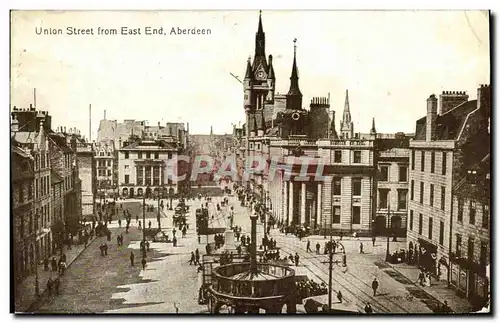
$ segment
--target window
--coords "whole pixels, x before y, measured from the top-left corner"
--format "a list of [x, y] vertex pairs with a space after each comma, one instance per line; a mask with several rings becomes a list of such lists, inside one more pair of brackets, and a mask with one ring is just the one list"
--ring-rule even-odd
[[153, 170], [153, 185], [155, 186], [159, 186], [160, 184], [160, 168], [158, 167], [154, 167]]
[[457, 234], [456, 237], [456, 254], [457, 256], [461, 256], [461, 252], [462, 236], [459, 234]]
[[342, 161], [342, 151], [340, 150], [335, 150], [334, 153], [334, 162], [337, 163], [341, 163]]
[[129, 165], [124, 165], [124, 169], [129, 169]]
[[410, 231], [413, 231], [413, 225], [414, 211], [412, 210], [410, 210], [410, 216], [409, 227]]
[[333, 195], [341, 195], [341, 178], [334, 178], [333, 181]]
[[168, 152], [168, 159], [172, 159], [172, 152]]
[[111, 166], [111, 160], [108, 160], [107, 165], [107, 166]]
[[380, 169], [380, 181], [388, 181], [388, 173], [389, 167], [387, 166], [381, 166]]
[[111, 170], [107, 170], [107, 176], [111, 176]]
[[129, 152], [125, 152], [124, 155], [125, 155], [125, 159], [129, 159]]
[[470, 202], [469, 200], [469, 223], [474, 225], [475, 224], [476, 208], [476, 202], [471, 200]]
[[424, 182], [420, 182], [420, 203], [423, 204], [424, 196]]
[[406, 210], [407, 208], [407, 190], [398, 190], [398, 210]]
[[413, 200], [414, 200], [414, 180], [411, 180], [411, 186], [410, 193], [411, 195], [410, 199]]
[[139, 185], [143, 185], [144, 168], [140, 166], [139, 165], [136, 169], [136, 184]]
[[352, 209], [352, 223], [355, 224], [360, 224], [360, 206], [353, 206]]
[[353, 163], [361, 163], [361, 151], [354, 151], [354, 158]]
[[414, 170], [415, 170], [415, 152], [416, 151], [412, 150], [411, 155], [411, 169]]
[[474, 251], [474, 239], [473, 237], [469, 237], [468, 242], [468, 251], [467, 256], [469, 260], [471, 260], [473, 259]]
[[39, 198], [39, 192], [38, 187], [39, 189], [39, 180], [37, 177], [35, 180], [35, 199]]
[[361, 180], [360, 178], [357, 178], [353, 179], [353, 195], [356, 196], [360, 196], [361, 194]]
[[480, 265], [484, 267], [487, 263], [487, 243], [484, 241], [481, 242], [480, 255]]
[[419, 217], [419, 225], [418, 232], [420, 236], [422, 234], [423, 220], [423, 216], [420, 212]]
[[261, 150], [261, 144], [259, 143], [257, 143], [256, 146], [257, 147], [256, 150], [259, 151]]
[[[31, 181], [28, 185], [28, 199], [31, 200], [33, 198], [33, 194], [32, 183]], [[484, 215], [484, 212], [483, 213]]]
[[442, 221], [440, 221], [440, 225], [439, 238], [439, 244], [442, 245], [444, 244], [444, 222]]
[[432, 241], [433, 231], [433, 218], [431, 217], [429, 217], [428, 231], [428, 235], [429, 239], [431, 239]]
[[433, 173], [434, 173], [435, 169], [435, 152], [431, 152], [431, 168], [430, 172]]
[[406, 166], [399, 166], [399, 182], [407, 182], [408, 180], [408, 167]]
[[160, 153], [156, 152], [154, 154], [154, 159], [159, 159], [159, 154]]
[[340, 222], [341, 214], [341, 210], [340, 206], [334, 206], [333, 209], [333, 216], [332, 223], [337, 224], [341, 223]]
[[146, 159], [150, 159], [151, 158], [151, 154], [149, 153], [150, 152], [146, 153]]
[[[482, 227], [487, 229], [489, 226], [489, 213], [490, 213], [489, 209], [489, 205], [484, 204], [482, 208]], [[30, 188], [30, 186], [27, 187]]]
[[129, 175], [125, 175], [125, 184], [129, 184]]
[[457, 208], [458, 206], [457, 215], [457, 222], [462, 223], [463, 221], [463, 210], [464, 202], [462, 197], [458, 197], [457, 200]]
[[421, 151], [421, 171], [424, 172], [425, 170], [425, 151]]
[[380, 189], [379, 192], [379, 209], [387, 209], [388, 207], [388, 196], [389, 190], [385, 189]]
[[429, 205], [432, 206], [434, 205], [434, 184], [430, 184], [430, 194]]
[[445, 210], [445, 203], [446, 189], [443, 185], [441, 188], [441, 210]]
[[446, 175], [447, 159], [447, 154], [448, 153], [444, 152], [442, 154], [442, 175]]
[[138, 152], [138, 159], [142, 159], [142, 152]]
[[152, 167], [150, 166], [146, 166], [145, 169], [145, 183], [143, 184], [147, 185], [151, 185], [151, 177]]

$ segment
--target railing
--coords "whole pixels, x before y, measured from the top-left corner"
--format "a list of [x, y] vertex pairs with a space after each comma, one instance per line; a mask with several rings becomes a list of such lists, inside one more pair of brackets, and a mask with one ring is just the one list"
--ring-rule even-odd
[[213, 290], [221, 294], [232, 297], [253, 298], [279, 297], [288, 294], [295, 287], [294, 271], [284, 266], [269, 264], [258, 264], [258, 272], [274, 276], [277, 278], [270, 278], [263, 280], [255, 280], [235, 279], [228, 277], [251, 270], [249, 263], [237, 263], [218, 267], [213, 270], [212, 275], [212, 286]]

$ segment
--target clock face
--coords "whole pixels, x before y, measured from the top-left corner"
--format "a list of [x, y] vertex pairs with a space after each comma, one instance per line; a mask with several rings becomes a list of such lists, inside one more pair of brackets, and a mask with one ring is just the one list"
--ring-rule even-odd
[[263, 79], [264, 77], [264, 72], [263, 71], [259, 71], [257, 74], [257, 76], [259, 79]]

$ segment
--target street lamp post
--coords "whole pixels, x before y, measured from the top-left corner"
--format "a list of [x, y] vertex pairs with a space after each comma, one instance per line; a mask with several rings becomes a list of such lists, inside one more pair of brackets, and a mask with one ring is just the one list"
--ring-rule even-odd
[[389, 206], [387, 215], [388, 221], [387, 219], [388, 226], [388, 230], [386, 236], [387, 234], [386, 241], [387, 239], [386, 246], [386, 262], [389, 262], [390, 260], [390, 254], [389, 250], [390, 244], [389, 240], [390, 216], [390, 208]]
[[250, 272], [255, 275], [257, 272], [257, 250], [256, 231], [256, 227], [257, 219], [258, 217], [256, 213], [252, 212], [250, 215], [251, 223], [251, 242], [250, 261], [251, 259], [250, 266]]
[[161, 195], [161, 191], [158, 191], [158, 200], [157, 213], [158, 229], [161, 230], [160, 215], [160, 205]]

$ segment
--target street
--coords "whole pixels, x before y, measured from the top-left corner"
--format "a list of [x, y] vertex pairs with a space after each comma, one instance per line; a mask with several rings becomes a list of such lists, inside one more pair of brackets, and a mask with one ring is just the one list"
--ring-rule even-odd
[[[137, 228], [136, 214], [142, 222], [142, 209], [139, 201], [123, 201], [123, 207], [129, 209], [132, 214], [131, 227], [127, 235], [124, 227], [119, 227], [116, 218], [109, 226], [112, 232], [111, 242], [107, 242], [105, 237], [96, 238], [92, 243], [68, 269], [62, 279], [61, 294], [46, 300], [38, 311], [44, 313], [198, 313], [206, 311], [206, 306], [198, 305], [198, 290], [201, 285], [201, 274], [197, 274], [197, 267], [189, 265], [190, 254], [197, 248], [204, 255], [206, 239], [202, 239], [202, 244], [198, 244], [195, 225], [195, 211], [203, 201], [195, 200], [186, 202], [191, 207], [187, 218], [189, 226], [186, 238], [179, 238], [177, 248], [170, 243], [151, 243], [146, 270], [141, 269], [139, 245], [143, 232]], [[337, 302], [336, 294], [340, 289], [345, 303], [352, 303], [361, 310], [369, 302], [376, 313], [431, 313], [439, 308], [441, 303], [384, 262], [386, 247], [385, 239], [379, 238], [374, 246], [369, 238], [344, 237], [341, 242], [345, 248], [347, 257], [347, 270], [336, 264], [333, 269], [333, 302]], [[298, 253], [301, 258], [296, 273], [315, 281], [328, 283], [328, 255], [305, 251], [308, 239], [312, 250], [319, 241], [322, 252], [324, 243], [329, 240], [321, 236], [310, 236], [300, 240], [294, 235], [281, 233], [276, 229], [272, 229], [270, 237], [276, 240], [282, 256]], [[216, 212], [216, 205], [223, 197], [214, 197], [208, 204], [212, 227], [227, 227], [230, 206], [234, 208], [234, 224], [242, 227], [242, 233], [250, 233], [249, 208], [241, 206], [236, 197], [229, 197], [229, 205]], [[165, 210], [161, 217], [161, 228], [171, 236], [173, 211]], [[107, 256], [101, 256], [98, 246], [106, 241], [110, 246]], [[152, 221], [152, 227], [157, 227], [156, 211], [147, 213], [146, 222]], [[376, 277], [380, 283], [378, 294], [374, 297], [370, 283]], [[125, 236], [124, 246], [116, 247], [116, 235], [121, 233]], [[405, 242], [401, 240], [397, 242], [390, 242], [390, 249], [404, 248]], [[135, 256], [135, 266], [131, 266], [129, 258], [131, 251]], [[359, 242], [364, 243], [364, 254], [359, 253]], [[342, 255], [337, 251], [333, 258], [340, 261]], [[257, 230], [262, 235], [264, 228], [260, 223]]]

